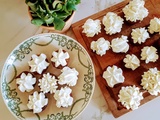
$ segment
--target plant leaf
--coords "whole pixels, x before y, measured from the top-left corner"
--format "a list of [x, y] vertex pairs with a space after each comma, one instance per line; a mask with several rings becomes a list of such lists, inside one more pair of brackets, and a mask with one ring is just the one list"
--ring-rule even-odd
[[70, 13], [61, 12], [57, 12], [57, 17], [63, 20], [66, 19], [69, 15], [70, 17]]
[[45, 19], [45, 23], [48, 25], [53, 23], [54, 19], [51, 15], [50, 17], [43, 18]]
[[65, 24], [65, 22], [57, 17], [54, 17], [54, 22], [53, 23], [56, 30], [62, 30], [64, 28]]
[[67, 5], [67, 10], [70, 11], [76, 10], [75, 4], [71, 3], [73, 2], [68, 2]]
[[57, 5], [61, 5], [61, 7], [63, 2], [61, 1], [55, 0], [52, 4], [53, 9], [56, 9]]
[[75, 2], [76, 5], [80, 3], [82, 1], [80, 0], [76, 0], [76, 4]]
[[29, 1], [28, 0], [27, 4], [30, 8], [32, 11], [36, 12], [37, 10], [37, 4], [36, 6], [37, 2], [33, 3]]
[[31, 20], [31, 23], [37, 26], [40, 26], [45, 23], [44, 22], [42, 19], [38, 18], [35, 18]]

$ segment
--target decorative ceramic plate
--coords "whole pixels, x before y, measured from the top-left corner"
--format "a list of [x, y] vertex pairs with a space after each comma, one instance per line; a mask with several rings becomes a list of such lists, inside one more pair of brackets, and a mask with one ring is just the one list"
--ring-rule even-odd
[[[7, 59], [4, 65], [1, 76], [1, 83], [2, 95], [6, 105], [10, 111], [17, 119], [22, 120], [70, 120], [76, 118], [85, 108], [89, 102], [92, 96], [94, 90], [95, 82], [95, 78], [94, 67], [92, 62], [88, 54], [84, 48], [77, 42], [73, 39], [67, 36], [59, 34], [52, 33], [48, 33], [46, 34], [40, 34], [29, 38], [16, 47], [11, 53]], [[38, 54], [42, 53], [46, 54], [48, 59], [50, 60], [52, 52], [59, 49], [60, 47], [69, 53], [70, 57], [68, 65], [69, 67], [74, 68], [79, 72], [78, 81], [76, 85], [77, 86], [71, 87], [72, 91], [72, 95], [74, 99], [74, 103], [70, 107], [66, 108], [57, 108], [56, 106], [56, 102], [53, 97], [53, 94], [46, 95], [48, 96], [49, 102], [45, 110], [38, 114], [33, 114], [32, 110], [27, 109], [28, 96], [34, 92], [38, 87], [33, 90], [33, 91], [28, 93], [26, 92], [24, 93], [20, 92], [16, 85], [15, 78], [17, 76], [22, 72], [27, 70], [29, 71], [28, 61], [31, 59], [31, 55], [34, 54]], [[50, 63], [49, 71], [52, 71], [52, 66]]]

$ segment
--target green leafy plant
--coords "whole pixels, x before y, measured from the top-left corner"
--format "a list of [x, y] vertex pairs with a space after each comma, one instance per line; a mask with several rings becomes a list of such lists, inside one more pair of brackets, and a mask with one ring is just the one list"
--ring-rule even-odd
[[65, 25], [65, 21], [69, 18], [76, 9], [76, 5], [80, 3], [80, 0], [25, 0], [25, 2], [29, 7], [29, 12], [30, 12], [33, 19], [32, 18], [31, 23], [37, 26], [42, 26], [40, 25], [49, 26], [55, 26], [53, 27], [57, 30], [61, 30], [63, 29]]

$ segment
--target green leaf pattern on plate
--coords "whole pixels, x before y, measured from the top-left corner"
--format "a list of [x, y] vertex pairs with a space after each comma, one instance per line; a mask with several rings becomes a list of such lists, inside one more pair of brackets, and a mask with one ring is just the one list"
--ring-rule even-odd
[[57, 115], [53, 114], [49, 115], [48, 114], [47, 119], [43, 119], [46, 120], [69, 120], [73, 119], [73, 115], [64, 115], [63, 112], [59, 113], [55, 114]]
[[8, 100], [7, 101], [7, 104], [11, 111], [18, 117], [24, 118], [22, 115], [19, 105], [22, 103], [19, 97], [17, 97], [17, 94], [16, 89], [11, 89], [8, 83], [4, 80], [4, 82], [2, 84], [2, 91], [4, 91], [3, 94], [4, 99]]
[[15, 61], [18, 60], [22, 61], [25, 57], [25, 55], [31, 53], [29, 52], [33, 50], [30, 48], [36, 39], [32, 39], [31, 37], [31, 39], [25, 42], [21, 45], [20, 45], [19, 49], [15, 50], [14, 52], [13, 50], [13, 54], [15, 57]]

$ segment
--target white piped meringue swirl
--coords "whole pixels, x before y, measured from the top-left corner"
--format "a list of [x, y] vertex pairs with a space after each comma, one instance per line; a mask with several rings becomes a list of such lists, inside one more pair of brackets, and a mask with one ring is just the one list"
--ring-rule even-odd
[[146, 39], [150, 38], [149, 35], [149, 34], [145, 28], [134, 28], [136, 29], [132, 29], [132, 33], [131, 34], [133, 41], [133, 43], [139, 43], [140, 44], [145, 42], [146, 40]]
[[115, 38], [111, 41], [111, 45], [113, 52], [118, 53], [126, 53], [129, 49], [128, 41], [127, 36], [123, 36], [123, 35], [119, 38]]
[[103, 77], [106, 81], [108, 85], [108, 86], [113, 87], [114, 87], [114, 85], [119, 83], [123, 83], [125, 78], [124, 78], [122, 69], [117, 67], [118, 66], [113, 65], [112, 67], [108, 66], [106, 70], [106, 71], [103, 72]]
[[96, 41], [92, 41], [91, 44], [91, 48], [93, 51], [94, 53], [96, 51], [97, 54], [101, 56], [107, 53], [106, 52], [108, 49], [109, 51], [110, 46], [110, 42], [106, 40], [102, 37], [100, 38]]
[[63, 107], [68, 107], [72, 105], [73, 103], [73, 97], [71, 97], [72, 89], [70, 89], [70, 88], [66, 86], [66, 87], [63, 88], [63, 87], [59, 90], [56, 91], [54, 95], [54, 97], [56, 101], [56, 105], [58, 108]]
[[143, 76], [142, 74], [141, 84], [143, 87], [143, 89], [145, 89], [152, 95], [153, 95], [157, 96], [158, 94], [159, 92], [160, 94], [160, 71], [155, 67], [156, 68], [151, 68], [146, 72], [144, 72]]
[[142, 21], [145, 17], [147, 17], [149, 12], [148, 11], [144, 6], [145, 2], [144, 0], [131, 0], [128, 5], [125, 6], [122, 10], [124, 14], [127, 21], [136, 22], [137, 20], [140, 21], [138, 20]]
[[57, 77], [59, 78], [58, 82], [61, 86], [62, 85], [66, 84], [70, 86], [75, 86], [77, 82], [79, 73], [78, 72], [75, 68], [70, 68], [68, 66], [64, 67], [61, 71], [62, 73]]
[[154, 17], [154, 18], [150, 20], [150, 24], [148, 28], [148, 30], [152, 35], [154, 32], [158, 32], [160, 35], [160, 18]]
[[140, 89], [134, 85], [135, 86], [130, 86], [122, 87], [120, 91], [119, 90], [118, 98], [119, 96], [118, 102], [122, 102], [120, 103], [129, 110], [130, 109], [135, 110], [136, 108], [137, 110], [140, 104], [141, 100], [143, 100], [143, 94], [144, 93], [140, 92]]
[[43, 74], [43, 77], [40, 79], [39, 80], [38, 86], [40, 86], [40, 91], [44, 92], [42, 93], [46, 93], [50, 92], [52, 94], [53, 92], [54, 94], [57, 88], [58, 88], [57, 83], [58, 80], [57, 80], [55, 76], [50, 75], [50, 73], [46, 73], [48, 74]]
[[140, 66], [140, 60], [137, 58], [138, 57], [133, 54], [131, 55], [127, 54], [125, 58], [124, 57], [123, 61], [125, 64], [126, 69], [127, 68], [132, 68], [130, 69], [134, 70]]
[[82, 33], [85, 33], [87, 37], [92, 37], [99, 34], [97, 33], [100, 33], [101, 31], [101, 24], [100, 20], [96, 19], [98, 20], [88, 19], [84, 24], [82, 27], [83, 29]]
[[155, 47], [151, 46], [149, 46], [151, 47], [147, 46], [142, 49], [141, 50], [141, 60], [145, 60], [145, 63], [154, 62], [156, 62], [159, 57], [157, 53], [157, 49]]
[[55, 63], [55, 67], [57, 67], [61, 65], [63, 66], [67, 65], [67, 63], [66, 59], [69, 59], [70, 56], [69, 56], [68, 52], [64, 52], [61, 48], [57, 51], [59, 52], [53, 51], [51, 61]]
[[44, 71], [42, 70], [45, 70], [49, 65], [50, 64], [46, 61], [47, 59], [47, 58], [45, 54], [42, 53], [38, 56], [34, 54], [32, 56], [32, 60], [28, 62], [29, 66], [31, 67], [30, 71], [32, 72], [36, 72], [40, 74]]
[[103, 17], [102, 22], [105, 27], [106, 34], [113, 35], [111, 34], [119, 33], [121, 30], [122, 26], [124, 22], [123, 23], [124, 20], [119, 16], [115, 13], [113, 12], [109, 12]]
[[45, 98], [45, 97], [44, 93], [39, 93], [36, 91], [32, 94], [34, 95], [29, 95], [29, 101], [27, 105], [29, 109], [33, 110], [33, 113], [38, 113], [42, 112], [43, 108], [48, 104], [48, 98]]
[[34, 88], [35, 82], [36, 84], [36, 78], [30, 73], [25, 74], [27, 73], [25, 73], [23, 73], [19, 76], [21, 77], [16, 79], [16, 84], [18, 84], [18, 87], [21, 92], [25, 92], [25, 91], [29, 92], [33, 90]]

